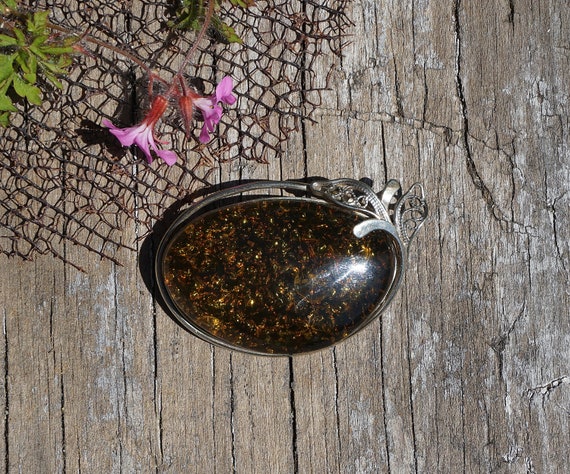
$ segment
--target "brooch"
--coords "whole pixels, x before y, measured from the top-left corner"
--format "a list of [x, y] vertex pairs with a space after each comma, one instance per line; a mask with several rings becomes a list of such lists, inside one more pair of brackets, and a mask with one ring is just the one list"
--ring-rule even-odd
[[408, 245], [428, 215], [423, 186], [415, 184], [403, 195], [398, 181], [390, 180], [378, 195], [365, 182], [348, 179], [308, 182], [270, 181], [254, 182], [215, 192], [181, 213], [162, 238], [156, 256], [155, 275], [161, 295], [168, 309], [183, 327], [201, 338], [218, 345], [255, 354], [288, 355], [313, 351], [338, 343], [362, 329], [385, 309], [395, 294], [404, 274]]

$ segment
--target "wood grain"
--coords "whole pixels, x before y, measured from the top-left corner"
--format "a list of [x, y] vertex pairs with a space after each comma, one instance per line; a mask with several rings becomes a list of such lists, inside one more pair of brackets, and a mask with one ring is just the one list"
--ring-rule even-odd
[[[124, 229], [126, 242], [134, 242], [142, 255], [124, 249], [120, 267], [68, 244], [66, 252], [83, 262], [86, 274], [47, 256], [28, 262], [0, 257], [4, 275], [0, 282], [3, 331], [0, 338], [1, 460], [6, 472], [147, 472], [285, 473], [470, 472], [534, 473], [565, 472], [570, 464], [570, 211], [569, 85], [570, 81], [570, 12], [564, 0], [479, 2], [352, 0], [347, 5], [353, 25], [341, 59], [326, 53], [317, 59], [315, 73], [331, 80], [314, 122], [305, 122], [289, 138], [282, 156], [264, 165], [239, 160], [222, 164], [216, 174], [220, 181], [300, 178], [306, 176], [373, 178], [377, 190], [387, 178], [397, 178], [406, 187], [419, 180], [427, 189], [431, 216], [412, 246], [404, 285], [388, 311], [364, 331], [334, 348], [292, 358], [262, 358], [216, 348], [188, 334], [163, 312], [144, 280], [154, 246], [141, 247], [135, 224]], [[134, 2], [132, 14], [143, 11]]]

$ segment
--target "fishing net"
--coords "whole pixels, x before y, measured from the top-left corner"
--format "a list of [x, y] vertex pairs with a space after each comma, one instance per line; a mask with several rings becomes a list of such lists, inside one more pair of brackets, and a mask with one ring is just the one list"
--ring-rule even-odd
[[[100, 123], [104, 117], [121, 126], [133, 125], [142, 119], [152, 94], [150, 88], [156, 93], [161, 84], [151, 84], [137, 64], [106, 49], [91, 45], [91, 52], [77, 57], [69, 75], [63, 79], [63, 91], [44, 89], [45, 103], [39, 107], [20, 106], [21, 113], [13, 114], [11, 126], [0, 130], [0, 253], [30, 259], [39, 254], [50, 254], [81, 268], [81, 263], [68, 256], [70, 245], [78, 246], [118, 263], [117, 251], [122, 248], [136, 248], [132, 233], [125, 237], [124, 227], [135, 224], [137, 235], [144, 236], [172, 205], [198, 188], [218, 182], [220, 163], [236, 159], [236, 166], [279, 159], [288, 136], [320, 106], [321, 92], [327, 85], [326, 72], [315, 73], [314, 63], [321, 54], [339, 55], [349, 22], [346, 13], [347, 1], [294, 0], [257, 1], [255, 6], [247, 9], [224, 6], [219, 14], [244, 40], [244, 44], [225, 44], [210, 36], [204, 39], [187, 70], [190, 83], [210, 95], [220, 78], [227, 74], [233, 78], [238, 102], [227, 108], [212, 142], [204, 146], [194, 137], [184, 136], [180, 118], [173, 112], [159, 124], [158, 133], [181, 158], [170, 168], [159, 160], [149, 165], [135, 149], [124, 148]], [[52, 22], [117, 46], [140, 59], [167, 80], [175, 74], [183, 56], [193, 44], [196, 32], [174, 30], [167, 25], [173, 14], [174, 2], [125, 0], [73, 1], [31, 2], [31, 8], [50, 9]]]

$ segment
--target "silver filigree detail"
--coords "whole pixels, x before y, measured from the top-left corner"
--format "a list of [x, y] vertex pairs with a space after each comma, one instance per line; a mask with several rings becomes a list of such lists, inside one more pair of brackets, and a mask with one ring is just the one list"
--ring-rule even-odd
[[390, 221], [388, 211], [380, 199], [368, 185], [360, 181], [349, 179], [339, 179], [327, 181], [314, 181], [309, 187], [312, 194], [316, 196], [344, 207], [358, 210], [376, 218]]
[[423, 186], [419, 183], [415, 183], [404, 196], [399, 198], [395, 206], [393, 220], [402, 241], [407, 247], [411, 240], [426, 220], [428, 212], [428, 207], [425, 198], [425, 194]]
[[405, 247], [409, 245], [414, 236], [423, 224], [428, 214], [428, 208], [425, 198], [424, 188], [418, 182], [412, 186], [406, 194], [402, 195], [402, 190], [399, 182], [395, 180], [389, 180], [382, 191], [377, 194], [365, 183], [350, 179], [339, 179], [328, 181], [316, 181], [310, 184], [309, 190], [315, 196], [343, 207], [362, 212], [372, 218], [355, 228], [355, 235], [363, 236], [375, 229], [386, 227], [380, 222], [387, 222], [392, 225]]

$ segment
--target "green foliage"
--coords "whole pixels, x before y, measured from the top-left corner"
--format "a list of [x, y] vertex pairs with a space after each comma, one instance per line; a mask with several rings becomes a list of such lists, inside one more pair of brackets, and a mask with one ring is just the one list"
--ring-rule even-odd
[[243, 8], [248, 8], [254, 5], [256, 1], [252, 0], [229, 0], [232, 5], [237, 6]]
[[18, 1], [16, 0], [0, 0], [0, 12], [3, 13], [8, 13], [11, 11], [16, 11], [18, 6]]
[[0, 12], [2, 16], [2, 26], [0, 30], [0, 126], [8, 126], [10, 114], [17, 110], [14, 104], [14, 100], [22, 99], [33, 105], [41, 105], [42, 101], [41, 91], [37, 84], [39, 74], [56, 87], [61, 89], [62, 85], [57, 76], [64, 74], [71, 63], [71, 55], [74, 51], [73, 44], [78, 40], [74, 37], [62, 38], [54, 38], [48, 19], [49, 11], [40, 11], [25, 13], [17, 12], [17, 0], [0, 0]]
[[[178, 8], [176, 12], [176, 19], [170, 23], [171, 28], [182, 29], [187, 29], [199, 31], [203, 24], [207, 3], [203, 0], [178, 0]], [[228, 43], [242, 43], [242, 40], [233, 28], [222, 20], [215, 12], [211, 20], [211, 27], [215, 36], [223, 42]], [[249, 8], [255, 4], [255, 0], [228, 0], [234, 7], [241, 8]], [[215, 11], [219, 11], [220, 2], [224, 0], [210, 0], [215, 2]]]

